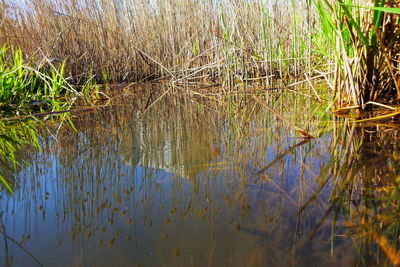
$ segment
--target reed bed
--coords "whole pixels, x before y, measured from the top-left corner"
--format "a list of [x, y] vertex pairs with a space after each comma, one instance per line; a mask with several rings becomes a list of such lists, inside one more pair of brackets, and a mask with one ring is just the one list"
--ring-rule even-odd
[[44, 57], [52, 59], [66, 60], [66, 71], [77, 84], [89, 78], [89, 73], [93, 74], [99, 82], [112, 81], [119, 82], [164, 77], [188, 81], [198, 79], [221, 80], [231, 83], [255, 78], [268, 82], [273, 78], [300, 75], [310, 63], [311, 48], [307, 46], [312, 25], [317, 18], [307, 17], [309, 6], [303, 1], [261, 1], [227, 0], [223, 1], [201, 0], [178, 0], [156, 1], [145, 0], [101, 1], [84, 0], [50, 1], [43, 0], [37, 1], [25, 0], [19, 4], [3, 3], [3, 14], [0, 26], [0, 42], [16, 45], [37, 59]]
[[17, 45], [39, 64], [43, 58], [53, 61], [66, 60], [65, 70], [74, 84], [82, 84], [89, 79], [102, 83], [111, 82], [138, 81], [159, 78], [167, 78], [179, 83], [194, 83], [200, 80], [222, 83], [230, 88], [240, 83], [260, 82], [261, 86], [271, 86], [282, 79], [284, 84], [293, 78], [307, 79], [315, 74], [323, 75], [332, 89], [337, 106], [355, 106], [363, 109], [370, 100], [387, 102], [398, 98], [400, 93], [399, 64], [399, 1], [374, 1], [367, 3], [358, 0], [346, 1], [316, 0], [306, 1], [288, 0], [284, 1], [270, 0], [263, 1], [231, 0], [142, 0], [98, 1], [88, 0], [46, 1], [25, 0], [17, 2], [3, 1], [0, 22], [0, 43]]

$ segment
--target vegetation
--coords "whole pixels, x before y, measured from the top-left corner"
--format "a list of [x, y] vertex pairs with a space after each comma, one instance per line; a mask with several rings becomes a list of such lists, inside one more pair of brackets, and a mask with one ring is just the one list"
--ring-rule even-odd
[[335, 64], [335, 95], [338, 106], [350, 106], [355, 105], [363, 109], [368, 102], [380, 100], [395, 100], [400, 98], [400, 29], [399, 19], [400, 7], [398, 1], [375, 0], [372, 7], [363, 1], [339, 1], [331, 2], [324, 0], [315, 1], [320, 17], [322, 29], [329, 42], [328, 46], [332, 48]]
[[[332, 165], [332, 171], [334, 178], [334, 183], [329, 202], [329, 206], [333, 216], [333, 222], [342, 215], [345, 219], [350, 235], [356, 234], [355, 244], [360, 255], [366, 255], [359, 261], [363, 264], [375, 261], [387, 266], [396, 266], [400, 265], [399, 240], [399, 221], [400, 215], [399, 210], [400, 198], [399, 191], [400, 187], [399, 164], [395, 163], [392, 165], [387, 162], [398, 162], [399, 141], [397, 130], [388, 128], [383, 132], [377, 130], [383, 125], [374, 125], [359, 127], [353, 124], [345, 126], [343, 136], [334, 136], [334, 142], [338, 144], [335, 150], [334, 154], [339, 162], [336, 166]], [[371, 249], [373, 253], [380, 250], [382, 255], [367, 255], [367, 251], [372, 247], [372, 241], [375, 241], [379, 249]], [[377, 160], [368, 156], [371, 151], [382, 151], [386, 152]], [[373, 132], [367, 131], [376, 130]]]
[[137, 80], [158, 77], [169, 77], [176, 81], [201, 79], [243, 81], [252, 77], [271, 82], [273, 78], [291, 75], [300, 75], [309, 61], [311, 49], [307, 46], [312, 25], [316, 19], [310, 17], [309, 21], [303, 21], [309, 7], [302, 1], [278, 1], [274, 2], [252, 1], [171, 0], [167, 1], [98, 1], [85, 0], [76, 5], [74, 1], [28, 1], [24, 2], [25, 9], [18, 6], [9, 4], [5, 9], [6, 17], [0, 29], [0, 36], [4, 42], [16, 44], [28, 54], [43, 54], [48, 58], [55, 58], [67, 61], [66, 72], [78, 83], [84, 81], [91, 67], [100, 82], [105, 72], [114, 81]]
[[[355, 122], [369, 122], [399, 115], [400, 83], [400, 2], [396, 0], [376, 0], [367, 2], [359, 0], [256, 1], [246, 0], [123, 0], [119, 1], [67, 0], [0, 1], [0, 138], [0, 183], [12, 193], [12, 177], [20, 164], [19, 155], [25, 146], [40, 147], [38, 132], [43, 122], [23, 120], [40, 114], [47, 115], [70, 110], [78, 96], [89, 95], [94, 87], [94, 97], [99, 97], [99, 84], [168, 79], [172, 85], [159, 94], [139, 92], [148, 99], [134, 105], [124, 98], [127, 93], [119, 96], [119, 103], [136, 108], [144, 114], [173, 88], [183, 92], [188, 89], [197, 96], [190, 100], [198, 105], [193, 113], [214, 109], [228, 111], [219, 113], [227, 132], [224, 148], [237, 155], [238, 166], [244, 162], [249, 165], [240, 168], [237, 177], [257, 176], [265, 183], [282, 174], [273, 173], [273, 168], [287, 156], [301, 157], [302, 178], [309, 163], [305, 159], [313, 147], [312, 139], [323, 137], [327, 132], [332, 133], [328, 150], [331, 157], [321, 161], [320, 173], [315, 178], [315, 192], [306, 200], [306, 193], [298, 204], [299, 214], [304, 212], [328, 190], [330, 194], [322, 217], [311, 237], [317, 232], [327, 218], [332, 219], [332, 237], [339, 221], [348, 230], [347, 235], [354, 237], [361, 255], [364, 249], [369, 253], [372, 239], [383, 253], [375, 257], [388, 265], [399, 265], [399, 180], [397, 131], [385, 124], [365, 128], [356, 126]], [[347, 118], [336, 125], [326, 118], [326, 111], [334, 106], [337, 111], [345, 109], [367, 109], [373, 105], [382, 105], [395, 111], [391, 114], [349, 122]], [[265, 153], [272, 145], [272, 138], [278, 138], [276, 150], [277, 157], [265, 165], [267, 157], [259, 158], [260, 162], [245, 162], [252, 155], [245, 155], [241, 147], [236, 147], [233, 138], [241, 145], [256, 140], [264, 146], [259, 154]], [[253, 117], [266, 110], [268, 115], [257, 128], [266, 131], [265, 126], [277, 123], [279, 127], [268, 126], [270, 132], [265, 139], [253, 135]], [[292, 84], [304, 82], [311, 86], [295, 91], [305, 96], [300, 102], [292, 95], [285, 94], [283, 89], [290, 89]], [[294, 103], [302, 107], [301, 111], [309, 115], [288, 119], [290, 112], [285, 113], [285, 106]], [[202, 149], [203, 144], [198, 143], [199, 149], [186, 151], [180, 155], [185, 163], [181, 166], [192, 167], [191, 153]], [[91, 129], [92, 139], [98, 141], [98, 131], [102, 132], [111, 124], [103, 118], [103, 127]], [[210, 144], [211, 150], [203, 161], [208, 163], [214, 154], [221, 156], [221, 149]], [[295, 141], [286, 149], [287, 140], [298, 133], [304, 138], [301, 142]], [[326, 86], [315, 88], [310, 79], [323, 78]], [[370, 154], [379, 155], [381, 170], [377, 171]], [[122, 117], [112, 123], [130, 124], [133, 117]], [[130, 164], [138, 164], [141, 155], [126, 157]], [[180, 99], [165, 110], [172, 112], [184, 101]], [[121, 140], [116, 126], [109, 131], [116, 135], [113, 145]], [[293, 131], [281, 137], [282, 125], [290, 127]], [[82, 127], [98, 122], [99, 118], [94, 115]], [[197, 99], [218, 103], [220, 106], [205, 105]], [[258, 170], [250, 175], [247, 171], [249, 166]], [[243, 213], [249, 212], [249, 206], [244, 202]], [[302, 154], [297, 154], [296, 150], [307, 145]], [[157, 114], [154, 124], [158, 125], [161, 116]], [[194, 139], [206, 139], [208, 132]], [[129, 128], [146, 128], [133, 124]], [[202, 89], [214, 87], [218, 87], [215, 91]], [[103, 152], [103, 146], [98, 146], [98, 153]], [[312, 165], [309, 169], [312, 178], [314, 169]], [[65, 143], [75, 147], [73, 140]], [[274, 94], [271, 90], [279, 90], [279, 94]], [[239, 181], [247, 186], [249, 181]], [[360, 259], [359, 264], [369, 264]], [[134, 143], [135, 149], [141, 144]], [[84, 158], [80, 163], [86, 165]]]
[[[0, 162], [1, 170], [8, 170], [4, 173], [0, 172], [0, 182], [9, 192], [13, 192], [10, 183], [14, 172], [20, 164], [18, 158], [18, 152], [24, 147], [30, 145], [40, 149], [37, 132], [43, 125], [41, 121], [28, 121], [25, 119], [37, 116], [43, 116], [47, 115], [60, 114], [61, 121], [65, 120], [71, 124], [69, 117], [64, 112], [70, 109], [78, 95], [77, 91], [73, 88], [69, 84], [64, 77], [64, 63], [57, 68], [49, 61], [47, 65], [33, 67], [33, 62], [26, 62], [20, 49], [13, 47], [9, 47], [5, 45], [0, 50]], [[89, 92], [90, 80], [82, 91]], [[8, 177], [4, 177], [6, 173]]]
[[0, 111], [3, 117], [10, 114], [21, 113], [28, 113], [38, 109], [42, 111], [53, 111], [60, 110], [63, 104], [60, 97], [68, 97], [68, 94], [78, 94], [68, 83], [63, 77], [64, 67], [64, 63], [57, 69], [49, 62], [50, 66], [46, 68], [42, 66], [39, 68], [34, 68], [29, 62], [25, 63], [23, 57], [22, 50], [3, 46], [0, 50]]
[[395, 1], [375, 0], [372, 6], [362, 1], [353, 0], [345, 1], [318, 0], [302, 1], [254, 1], [236, 0], [214, 1], [208, 0], [128, 1], [100, 1], [82, 0], [78, 6], [74, 0], [60, 1], [35, 1], [27, 0], [22, 4], [3, 2], [3, 13], [0, 25], [0, 37], [3, 43], [18, 45], [24, 51], [38, 60], [42, 57], [66, 61], [65, 71], [74, 83], [84, 83], [93, 74], [97, 82], [108, 80], [118, 82], [165, 77], [177, 82], [211, 81], [221, 82], [232, 87], [239, 83], [254, 81], [269, 86], [283, 78], [286, 84], [288, 78], [304, 79], [322, 71], [329, 80], [338, 106], [357, 106], [364, 108], [369, 101], [397, 99], [399, 95], [399, 18], [399, 3]]
[[[10, 193], [13, 193], [13, 190], [10, 185], [12, 175], [20, 164], [20, 161], [18, 157], [18, 153], [24, 146], [31, 145], [37, 148], [40, 148], [37, 132], [38, 123], [18, 121], [10, 123], [0, 122], [0, 164], [1, 170], [6, 170], [6, 173], [0, 173], [0, 184], [4, 186]], [[8, 174], [7, 177], [4, 175]]]

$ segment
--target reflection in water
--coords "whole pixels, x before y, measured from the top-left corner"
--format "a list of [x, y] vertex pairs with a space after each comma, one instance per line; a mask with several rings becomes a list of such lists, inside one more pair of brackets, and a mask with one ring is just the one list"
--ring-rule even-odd
[[[13, 196], [1, 195], [3, 231], [21, 245], [9, 241], [0, 243], [0, 257], [14, 266], [34, 266], [36, 258], [43, 266], [226, 266], [349, 265], [392, 262], [396, 259], [398, 217], [396, 198], [389, 198], [398, 185], [399, 163], [399, 139], [396, 130], [376, 131], [380, 126], [357, 127], [342, 120], [336, 122], [331, 118], [322, 122], [316, 117], [295, 116], [297, 110], [313, 114], [312, 106], [307, 105], [305, 100], [295, 99], [289, 110], [285, 104], [289, 96], [275, 97], [270, 103], [287, 117], [320, 138], [304, 142], [295, 138], [296, 134], [261, 107], [251, 102], [237, 105], [230, 101], [218, 110], [228, 110], [227, 114], [220, 113], [199, 101], [170, 96], [144, 112], [140, 99], [121, 99], [118, 106], [113, 106], [79, 116], [74, 122], [77, 132], [67, 128], [61, 129], [57, 142], [44, 136], [42, 152], [29, 151], [32, 166], [21, 169], [17, 177], [20, 185]], [[238, 99], [243, 103], [248, 99]]]
[[15, 172], [18, 172], [20, 166], [24, 158], [24, 154], [21, 148], [29, 144], [37, 148], [39, 147], [36, 129], [42, 126], [41, 122], [25, 121], [10, 121], [0, 120], [0, 183], [9, 193], [13, 193], [12, 184], [12, 178]]

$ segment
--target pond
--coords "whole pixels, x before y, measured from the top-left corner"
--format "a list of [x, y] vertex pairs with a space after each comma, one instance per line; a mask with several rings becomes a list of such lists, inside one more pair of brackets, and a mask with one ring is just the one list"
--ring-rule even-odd
[[21, 161], [26, 160], [30, 165], [21, 165], [14, 174], [14, 195], [1, 192], [0, 265], [11, 266], [313, 266], [390, 265], [398, 262], [399, 228], [400, 136], [396, 127], [388, 123], [357, 124], [346, 118], [335, 117], [304, 96], [279, 92], [263, 97], [264, 101], [288, 120], [317, 137], [313, 139], [304, 139], [290, 126], [250, 97], [231, 95], [204, 94], [184, 97], [179, 92], [166, 95], [156, 95], [157, 87], [150, 90], [125, 94], [105, 107], [71, 114], [74, 128], [52, 122], [40, 135], [41, 150], [28, 146], [17, 153]]

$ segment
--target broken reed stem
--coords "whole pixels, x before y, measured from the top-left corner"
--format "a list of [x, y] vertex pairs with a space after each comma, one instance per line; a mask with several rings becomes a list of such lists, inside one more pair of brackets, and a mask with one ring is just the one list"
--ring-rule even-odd
[[[304, 73], [305, 78], [306, 76], [306, 81], [307, 81], [309, 85], [312, 89], [313, 92], [317, 98], [319, 102], [322, 102], [323, 98], [322, 100], [321, 98], [317, 92], [315, 88], [311, 82], [307, 74], [308, 73]], [[325, 99], [324, 101], [326, 101]]]
[[286, 151], [282, 153], [278, 156], [270, 163], [257, 172], [256, 175], [260, 175], [265, 173], [268, 169], [275, 165], [275, 164], [281, 160], [286, 156], [292, 152], [299, 147], [305, 144], [310, 142], [310, 138], [308, 138], [293, 146], [289, 147]]

